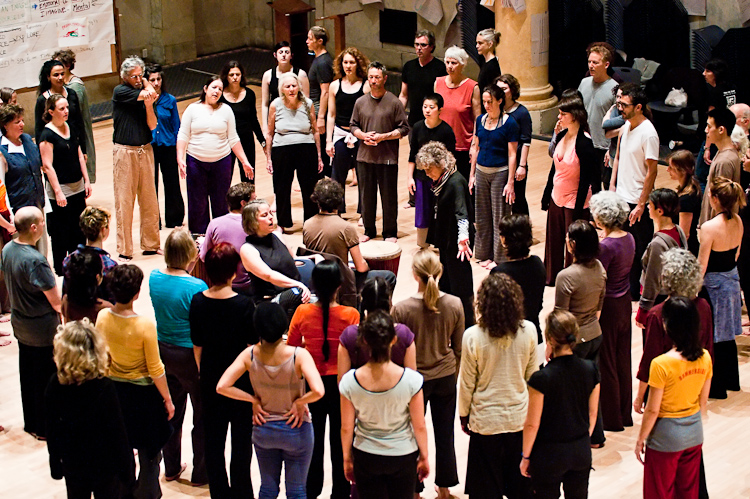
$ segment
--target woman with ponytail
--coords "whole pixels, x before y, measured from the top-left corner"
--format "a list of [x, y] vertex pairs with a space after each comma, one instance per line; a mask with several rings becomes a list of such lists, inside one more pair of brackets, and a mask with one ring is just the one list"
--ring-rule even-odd
[[321, 494], [324, 478], [324, 458], [326, 417], [330, 424], [329, 439], [331, 454], [332, 488], [331, 499], [344, 499], [350, 496], [350, 485], [343, 473], [343, 460], [340, 431], [341, 423], [340, 400], [337, 381], [337, 355], [339, 344], [339, 337], [346, 327], [359, 323], [359, 312], [354, 308], [341, 305], [336, 300], [342, 279], [338, 264], [332, 261], [324, 260], [317, 264], [312, 271], [313, 289], [318, 299], [317, 303], [300, 304], [291, 320], [287, 344], [291, 346], [304, 346], [312, 356], [325, 388], [325, 394], [322, 399], [310, 404], [314, 436], [313, 453], [307, 480], [307, 497], [316, 498]]
[[709, 198], [710, 206], [718, 214], [701, 225], [701, 242], [698, 259], [704, 274], [704, 285], [713, 308], [713, 319], [715, 374], [709, 397], [723, 399], [727, 397], [726, 390], [740, 391], [737, 351], [735, 337], [742, 334], [742, 309], [741, 294], [737, 262], [744, 231], [743, 224], [737, 212], [746, 204], [744, 193], [739, 184], [724, 177], [715, 177], [709, 185], [706, 194]]
[[414, 332], [416, 348], [417, 370], [424, 378], [423, 392], [425, 408], [430, 402], [436, 448], [436, 468], [435, 483], [438, 488], [438, 499], [451, 498], [449, 488], [458, 484], [454, 439], [454, 418], [456, 407], [456, 376], [461, 354], [461, 346], [464, 328], [464, 315], [462, 302], [458, 297], [440, 292], [437, 282], [443, 271], [438, 255], [433, 250], [423, 249], [415, 254], [412, 266], [413, 275], [418, 284], [418, 293], [400, 302], [393, 307], [392, 313], [393, 319], [406, 325]]
[[578, 340], [579, 329], [576, 317], [568, 311], [555, 309], [547, 317], [545, 333], [547, 365], [528, 379], [529, 393], [529, 405], [523, 432], [523, 449], [520, 468], [522, 474], [531, 478], [536, 497], [548, 498], [559, 497], [561, 482], [567, 499], [579, 499], [588, 497], [588, 481], [592, 461], [590, 440], [597, 418], [599, 391], [599, 373], [594, 361], [582, 359], [572, 352]]

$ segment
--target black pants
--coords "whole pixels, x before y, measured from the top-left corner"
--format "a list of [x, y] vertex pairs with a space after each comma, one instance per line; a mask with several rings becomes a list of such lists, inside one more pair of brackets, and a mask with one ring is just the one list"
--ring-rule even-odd
[[165, 366], [168, 386], [175, 408], [174, 417], [170, 420], [173, 430], [172, 435], [162, 450], [165, 464], [165, 476], [176, 476], [180, 472], [182, 460], [181, 454], [182, 432], [183, 423], [189, 395], [193, 411], [193, 428], [191, 433], [193, 453], [193, 469], [191, 481], [195, 483], [206, 483], [208, 479], [206, 471], [204, 442], [205, 442], [202, 412], [203, 407], [199, 385], [199, 375], [192, 348], [181, 347], [159, 341], [159, 348], [161, 359]]
[[46, 431], [44, 395], [45, 390], [51, 378], [57, 371], [53, 358], [53, 346], [37, 347], [29, 346], [19, 342], [19, 373], [24, 421], [24, 431], [42, 437], [46, 437]]
[[362, 194], [362, 213], [366, 236], [372, 238], [376, 237], [377, 233], [375, 222], [377, 209], [377, 194], [379, 189], [381, 198], [383, 217], [383, 238], [397, 237], [398, 191], [398, 164], [377, 164], [358, 162], [357, 167], [358, 180]]
[[[633, 235], [635, 242], [635, 256], [630, 274], [630, 289], [632, 301], [636, 301], [640, 299], [640, 278], [642, 270], [641, 258], [654, 234], [653, 222], [649, 216], [646, 209], [641, 216], [640, 220], [631, 225], [628, 220], [624, 229]], [[637, 205], [628, 203], [631, 210], [632, 211]]]
[[456, 376], [453, 374], [448, 376], [436, 379], [424, 381], [423, 388], [425, 411], [429, 402], [431, 413], [435, 442], [435, 454], [436, 458], [435, 471], [435, 485], [439, 487], [452, 487], [459, 483], [457, 472], [456, 457], [454, 443], [454, 425], [456, 409]]
[[184, 221], [185, 209], [180, 187], [179, 174], [179, 169], [176, 157], [176, 146], [158, 146], [154, 145], [153, 148], [155, 164], [155, 181], [157, 196], [158, 196], [158, 184], [159, 170], [161, 171], [164, 188], [165, 222], [167, 228], [173, 228], [182, 225]]
[[713, 376], [709, 396], [710, 398], [721, 399], [727, 398], [727, 390], [732, 391], [740, 391], [738, 363], [738, 354], [737, 345], [735, 340], [714, 342], [714, 361]]
[[317, 205], [310, 198], [320, 175], [318, 171], [317, 150], [315, 144], [297, 144], [292, 145], [273, 147], [271, 151], [273, 168], [273, 184], [276, 202], [278, 225], [287, 228], [293, 225], [291, 209], [291, 193], [295, 170], [297, 173], [297, 180], [300, 185], [305, 221], [318, 213]]
[[[594, 185], [592, 187], [592, 191], [595, 193], [601, 190], [602, 179], [605, 177], [604, 170], [604, 158], [608, 153], [608, 149], [600, 149], [595, 147], [594, 151], [598, 164], [597, 170], [599, 174], [598, 179], [594, 181]], [[647, 211], [644, 215], [648, 216]]]
[[132, 497], [133, 484], [125, 484], [119, 476], [115, 474], [104, 476], [99, 476], [93, 477], [89, 475], [78, 477], [67, 472], [65, 475], [65, 482], [68, 499], [91, 499], [92, 492], [95, 499], [127, 499]]
[[321, 494], [324, 478], [325, 438], [326, 418], [329, 422], [329, 436], [332, 482], [331, 499], [348, 499], [350, 495], [350, 485], [343, 472], [343, 456], [340, 431], [341, 425], [340, 398], [336, 375], [323, 375], [322, 379], [326, 394], [318, 401], [310, 404], [310, 410], [314, 433], [314, 444], [313, 453], [308, 473], [306, 489], [308, 498], [316, 498]]
[[469, 259], [460, 260], [456, 257], [458, 249], [456, 243], [443, 246], [439, 246], [440, 252], [440, 260], [443, 266], [443, 273], [439, 281], [439, 289], [444, 292], [458, 297], [462, 302], [465, 318], [465, 327], [467, 329], [475, 324], [473, 285], [473, 275]]
[[523, 180], [515, 180], [514, 185], [515, 200], [512, 206], [512, 213], [517, 214], [529, 215], [529, 209], [526, 197], [526, 186], [528, 178], [528, 172], [527, 175]]
[[520, 473], [520, 465], [522, 450], [522, 431], [489, 435], [483, 435], [471, 432], [468, 452], [466, 484], [465, 493], [469, 495], [470, 499], [502, 499], [505, 495], [510, 499], [527, 498], [531, 497], [531, 481]]
[[360, 499], [413, 499], [415, 483], [417, 479], [416, 466], [418, 451], [402, 456], [386, 456], [367, 453], [353, 448], [354, 474]]
[[63, 276], [63, 261], [66, 256], [76, 250], [79, 244], [85, 244], [86, 240], [81, 230], [79, 221], [81, 213], [86, 209], [85, 191], [68, 197], [66, 207], [60, 207], [54, 199], [49, 200], [53, 211], [47, 215], [48, 230], [50, 234], [55, 273], [59, 276]]
[[[359, 141], [355, 143], [353, 148], [349, 148], [344, 140], [342, 139], [335, 143], [334, 148], [335, 152], [334, 157], [331, 161], [332, 167], [332, 179], [337, 181], [344, 189], [344, 196], [338, 210], [340, 214], [346, 212], [345, 190], [346, 186], [346, 180], [349, 170], [357, 166], [356, 158], [359, 146]], [[358, 202], [358, 212], [361, 212], [361, 195]]]
[[[250, 466], [252, 458], [252, 405], [246, 402], [234, 400], [217, 394], [215, 385], [202, 383], [201, 388], [202, 400], [204, 405], [203, 416], [205, 431], [205, 460], [211, 496], [216, 498], [245, 499], [253, 497]], [[231, 424], [231, 459], [228, 478], [225, 459], [225, 446], [229, 424]]]
[[560, 496], [560, 485], [562, 484], [565, 499], [586, 499], [588, 496], [588, 488], [590, 469], [583, 470], [569, 470], [559, 476], [540, 473], [541, 474], [532, 474], [532, 479], [534, 494], [534, 498], [549, 499], [558, 499]]
[[[580, 358], [587, 360], [593, 360], [599, 369], [599, 355], [603, 339], [601, 335], [589, 341], [576, 344], [573, 350], [574, 354]], [[606, 439], [604, 434], [601, 407], [600, 403], [597, 414], [597, 418], [593, 432], [591, 436], [591, 444], [596, 445], [603, 444]]]
[[[454, 155], [456, 162], [457, 171], [463, 176], [468, 184], [469, 180], [471, 167], [470, 162], [470, 155], [468, 150], [466, 151], [456, 151]], [[470, 195], [470, 203], [473, 207], [475, 204], [475, 198], [474, 200], [475, 188]]]

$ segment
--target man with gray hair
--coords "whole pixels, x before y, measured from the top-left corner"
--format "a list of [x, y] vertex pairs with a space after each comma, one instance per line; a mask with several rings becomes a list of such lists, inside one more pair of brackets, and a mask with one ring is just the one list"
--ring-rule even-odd
[[395, 242], [397, 238], [397, 215], [399, 139], [409, 134], [409, 127], [404, 107], [395, 95], [386, 90], [385, 85], [387, 78], [384, 64], [374, 61], [368, 66], [368, 81], [372, 92], [358, 98], [354, 106], [350, 123], [352, 134], [361, 141], [357, 156], [357, 175], [361, 186], [362, 198], [362, 211], [365, 233], [360, 241], [364, 242], [376, 236], [377, 232], [375, 224], [377, 205], [377, 193], [379, 187], [383, 211], [383, 238]]
[[11, 305], [11, 323], [19, 348], [19, 373], [24, 421], [24, 431], [43, 441], [46, 436], [45, 412], [43, 403], [45, 387], [56, 369], [53, 359], [53, 339], [60, 323], [61, 299], [54, 275], [46, 259], [34, 246], [44, 234], [44, 215], [38, 207], [26, 206], [15, 211], [15, 224], [18, 234], [17, 238], [5, 245], [2, 251], [2, 265]]
[[133, 257], [132, 225], [134, 205], [137, 195], [140, 209], [141, 237], [140, 243], [144, 255], [160, 254], [159, 223], [158, 203], [154, 181], [154, 158], [152, 146], [152, 131], [158, 125], [153, 105], [158, 96], [148, 81], [143, 79], [144, 65], [142, 60], [136, 56], [130, 56], [123, 61], [120, 72], [122, 83], [114, 88], [112, 100], [113, 106], [113, 172], [116, 224], [117, 249], [120, 261], [129, 262]]

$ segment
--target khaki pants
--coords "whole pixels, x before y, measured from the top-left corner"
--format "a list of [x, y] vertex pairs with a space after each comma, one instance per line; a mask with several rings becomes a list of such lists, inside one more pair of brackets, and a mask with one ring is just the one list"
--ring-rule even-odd
[[143, 146], [130, 146], [114, 144], [113, 149], [113, 173], [116, 221], [117, 225], [117, 250], [119, 254], [133, 257], [132, 225], [134, 205], [137, 195], [139, 204], [141, 228], [140, 237], [141, 249], [145, 251], [154, 251], [160, 248], [158, 203], [154, 183], [154, 157], [152, 148], [150, 144]]

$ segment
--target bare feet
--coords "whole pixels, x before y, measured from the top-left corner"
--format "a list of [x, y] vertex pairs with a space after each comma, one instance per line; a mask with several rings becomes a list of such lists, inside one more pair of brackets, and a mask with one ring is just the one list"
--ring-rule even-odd
[[[11, 317], [10, 313], [8, 313], [0, 315], [0, 323], [6, 323], [10, 321]], [[7, 336], [10, 334], [0, 332], [0, 336]]]
[[179, 471], [177, 474], [170, 476], [165, 476], [165, 480], [168, 482], [174, 481], [178, 479], [182, 473], [186, 470], [186, 466], [188, 466], [184, 463], [182, 463]]
[[491, 265], [494, 266], [492, 267], [496, 266], [495, 262], [490, 259], [487, 260], [481, 261], [480, 260], [479, 265], [483, 268], [493, 268], [489, 266]]
[[359, 239], [360, 243], [362, 243], [366, 242], [370, 240], [370, 237], [365, 235], [360, 235]]
[[435, 489], [437, 493], [437, 499], [450, 499], [455, 497], [451, 495], [449, 488], [445, 487], [437, 487], [436, 485]]
[[398, 239], [397, 237], [389, 237], [384, 239], [386, 242], [397, 243]]
[[7, 346], [11, 344], [11, 341], [9, 340], [4, 339], [0, 340], [0, 347], [2, 347]]
[[490, 261], [486, 266], [485, 268], [488, 270], [491, 270], [497, 266], [497, 265], [494, 261]]

